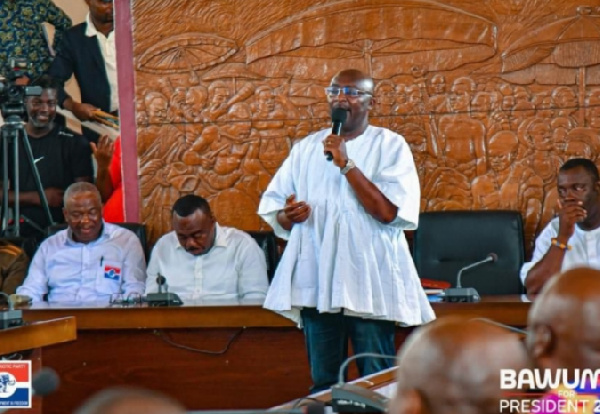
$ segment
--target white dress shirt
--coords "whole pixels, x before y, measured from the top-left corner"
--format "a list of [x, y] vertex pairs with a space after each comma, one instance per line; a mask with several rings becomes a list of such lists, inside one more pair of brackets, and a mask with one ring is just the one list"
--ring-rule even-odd
[[96, 37], [98, 42], [99, 47], [104, 60], [107, 77], [110, 89], [110, 111], [113, 112], [119, 110], [119, 103], [116, 60], [115, 33], [114, 29], [106, 36], [97, 30], [90, 18], [90, 14], [88, 12], [86, 19], [87, 26], [85, 34], [89, 37]]
[[158, 289], [156, 278], [159, 273], [165, 278], [169, 292], [178, 294], [183, 301], [205, 299], [264, 299], [268, 286], [266, 259], [264, 253], [253, 238], [244, 232], [233, 228], [223, 227], [216, 224], [216, 233], [215, 242], [210, 251], [202, 255], [194, 255], [188, 252], [180, 245], [176, 233], [172, 231], [160, 238], [154, 247], [148, 267], [146, 293], [156, 293]]
[[143, 295], [145, 285], [146, 271], [144, 253], [138, 237], [131, 231], [110, 223], [104, 223], [99, 239], [86, 244], [73, 241], [70, 229], [63, 230], [43, 241], [33, 258], [28, 274], [22, 286], [17, 289], [17, 294], [29, 295], [34, 302], [41, 301], [47, 293], [49, 302], [108, 302], [112, 295], [122, 294], [123, 298], [131, 297], [132, 294]]
[[[271, 225], [278, 236], [289, 240], [267, 295], [264, 306], [292, 319], [300, 324], [299, 312], [302, 307], [315, 307], [321, 312], [339, 312], [343, 309], [345, 314], [373, 319], [391, 320], [408, 325], [419, 325], [436, 318], [421, 285], [403, 231], [417, 228], [420, 203], [420, 186], [411, 151], [403, 137], [387, 129], [369, 126], [362, 135], [346, 143], [347, 154], [361, 171], [399, 210], [393, 223], [383, 224], [367, 213], [346, 178], [334, 164], [325, 159], [322, 142], [331, 130], [324, 130], [311, 135], [296, 144], [269, 185], [261, 200], [258, 213]], [[277, 221], [276, 213], [285, 206], [286, 197], [295, 193], [297, 201], [305, 201], [313, 209], [305, 222], [293, 225], [291, 232], [284, 230]]]
[[[576, 224], [573, 236], [569, 239], [567, 244], [571, 246], [571, 250], [566, 250], [561, 269], [563, 271], [577, 267], [584, 266], [600, 269], [600, 228], [589, 231], [582, 230]], [[534, 252], [531, 261], [524, 264], [521, 270], [520, 275], [522, 283], [525, 284], [528, 273], [535, 264], [541, 261], [551, 247], [551, 239], [558, 237], [559, 223], [559, 217], [552, 219], [536, 239]]]

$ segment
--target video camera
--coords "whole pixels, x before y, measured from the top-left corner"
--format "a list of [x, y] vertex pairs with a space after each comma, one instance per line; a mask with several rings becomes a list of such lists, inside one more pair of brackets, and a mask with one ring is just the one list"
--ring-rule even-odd
[[29, 66], [25, 59], [12, 57], [9, 61], [12, 71], [7, 74], [7, 78], [0, 81], [0, 111], [5, 122], [12, 116], [16, 116], [23, 120], [25, 119], [26, 111], [24, 101], [26, 96], [40, 96], [42, 93], [42, 88], [38, 86], [26, 86], [16, 85], [15, 81], [20, 78], [24, 77]]

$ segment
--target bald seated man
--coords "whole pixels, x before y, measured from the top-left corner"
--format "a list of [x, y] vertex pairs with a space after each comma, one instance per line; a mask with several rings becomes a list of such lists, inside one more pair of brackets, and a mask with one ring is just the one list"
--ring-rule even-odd
[[99, 392], [93, 396], [78, 409], [73, 414], [141, 414], [183, 414], [186, 412], [183, 406], [177, 402], [163, 395], [153, 391], [131, 388], [111, 388]]
[[417, 330], [407, 341], [398, 354], [397, 393], [390, 403], [389, 414], [423, 414], [498, 413], [502, 392], [500, 386], [500, 370], [531, 368], [525, 348], [517, 335], [504, 328], [485, 321], [455, 317], [446, 317], [435, 321]]
[[[580, 376], [575, 374], [576, 370], [600, 370], [600, 305], [600, 271], [585, 267], [576, 267], [552, 277], [543, 288], [529, 312], [527, 346], [530, 356], [537, 368], [543, 372], [547, 370], [554, 373], [559, 372], [563, 369], [567, 370], [567, 381], [573, 385], [569, 387], [574, 390], [565, 390], [565, 383], [549, 389], [543, 398], [541, 407], [536, 413], [543, 414], [575, 412], [585, 414], [596, 412], [598, 405], [597, 391], [591, 383], [579, 381]], [[577, 403], [579, 408], [574, 412], [572, 408], [559, 410], [559, 404]]]
[[531, 356], [538, 368], [595, 369], [600, 369], [600, 299], [600, 270], [583, 267], [578, 267], [566, 271], [550, 279], [535, 300], [528, 317], [528, 330], [527, 347]]

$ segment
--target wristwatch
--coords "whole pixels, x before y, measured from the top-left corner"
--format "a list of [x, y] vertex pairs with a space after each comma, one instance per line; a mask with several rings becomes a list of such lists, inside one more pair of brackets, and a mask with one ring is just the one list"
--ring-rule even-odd
[[350, 170], [356, 167], [356, 165], [352, 159], [348, 159], [347, 162], [346, 166], [340, 170], [340, 172], [342, 175], [346, 175]]

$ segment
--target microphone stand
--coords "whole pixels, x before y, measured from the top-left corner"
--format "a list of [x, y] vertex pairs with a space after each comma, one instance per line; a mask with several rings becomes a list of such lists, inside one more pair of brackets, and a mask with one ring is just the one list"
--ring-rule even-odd
[[497, 257], [493, 252], [483, 260], [470, 264], [461, 268], [458, 273], [456, 287], [444, 290], [444, 302], [480, 302], [480, 296], [476, 289], [471, 287], [465, 288], [462, 287], [461, 280], [463, 272], [487, 263], [496, 261]]
[[[17, 115], [8, 115], [1, 129], [2, 149], [3, 153], [2, 190], [2, 203], [1, 224], [2, 234], [6, 237], [14, 236], [21, 237], [20, 223], [20, 219], [23, 218], [27, 223], [34, 224], [31, 220], [23, 216], [21, 218], [19, 196], [20, 190], [19, 167], [19, 141], [21, 141], [25, 150], [26, 159], [29, 165], [40, 200], [41, 206], [46, 216], [50, 227], [55, 224], [49, 208], [48, 202], [42, 185], [40, 175], [35, 163], [31, 147], [21, 118]], [[9, 174], [8, 176], [9, 145], [13, 145], [13, 157], [14, 163], [13, 167], [14, 191], [15, 196], [14, 203], [14, 224], [9, 226]], [[33, 227], [45, 235], [45, 232], [36, 223]]]
[[331, 387], [331, 401], [334, 412], [339, 413], [370, 413], [374, 414], [387, 412], [388, 398], [374, 391], [349, 383], [344, 382], [344, 374], [350, 362], [356, 359], [369, 357], [374, 358], [391, 359], [395, 360], [397, 355], [386, 355], [367, 352], [354, 355], [346, 359], [340, 367], [338, 375], [338, 384]]
[[178, 295], [174, 293], [169, 293], [167, 288], [165, 285], [165, 291], [163, 294], [162, 285], [166, 283], [166, 278], [160, 274], [158, 274], [156, 280], [158, 287], [158, 293], [151, 293], [147, 294], [143, 301], [147, 302], [151, 306], [180, 306], [184, 304]]

